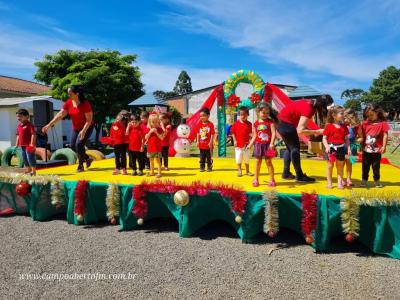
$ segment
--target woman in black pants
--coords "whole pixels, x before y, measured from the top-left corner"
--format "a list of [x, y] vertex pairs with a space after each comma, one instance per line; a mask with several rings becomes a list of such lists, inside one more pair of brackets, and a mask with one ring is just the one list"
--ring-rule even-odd
[[[300, 143], [299, 136], [300, 134], [309, 136], [314, 135], [321, 135], [324, 129], [312, 130], [307, 129], [307, 122], [317, 113], [322, 120], [327, 116], [328, 107], [333, 103], [333, 99], [329, 96], [321, 96], [316, 99], [295, 101], [281, 110], [278, 116], [279, 124], [277, 129], [283, 140], [287, 148], [284, 154], [284, 169], [282, 175], [282, 179], [295, 179], [299, 182], [313, 182], [316, 180], [308, 176], [302, 172], [300, 156]], [[292, 162], [296, 173], [296, 178], [290, 171], [290, 163]]]
[[85, 145], [93, 130], [93, 113], [91, 105], [84, 95], [83, 88], [78, 85], [73, 85], [68, 90], [69, 99], [64, 103], [63, 107], [49, 123], [41, 129], [43, 133], [47, 133], [48, 129], [64, 118], [68, 115], [70, 116], [72, 123], [73, 131], [71, 141], [71, 147], [78, 155], [79, 162], [77, 171], [80, 172], [84, 171], [83, 163], [85, 162], [88, 169], [94, 159], [89, 158], [85, 151]]

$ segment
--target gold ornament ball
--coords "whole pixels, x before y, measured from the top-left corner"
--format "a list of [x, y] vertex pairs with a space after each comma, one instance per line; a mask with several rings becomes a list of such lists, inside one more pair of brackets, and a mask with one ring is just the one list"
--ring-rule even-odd
[[240, 224], [242, 221], [242, 217], [239, 215], [238, 214], [235, 218], [235, 222]]
[[82, 221], [83, 223], [84, 217], [83, 219], [83, 215], [79, 215], [81, 214], [77, 215], [77, 221], [81, 223]]
[[140, 218], [137, 220], [137, 224], [139, 225], [143, 225], [144, 221], [142, 218]]
[[178, 190], [174, 195], [174, 203], [177, 205], [182, 206], [186, 206], [189, 202], [189, 194], [184, 190]]

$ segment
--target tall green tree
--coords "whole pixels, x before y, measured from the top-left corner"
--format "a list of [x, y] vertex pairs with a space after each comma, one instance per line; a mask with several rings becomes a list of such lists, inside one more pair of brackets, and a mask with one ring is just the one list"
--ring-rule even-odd
[[345, 100], [344, 107], [347, 108], [351, 108], [355, 110], [356, 111], [361, 111], [361, 105], [362, 101], [361, 101], [363, 94], [364, 96], [365, 91], [361, 89], [347, 89], [341, 93], [341, 98]]
[[157, 90], [153, 92], [153, 96], [158, 99], [161, 100], [162, 100], [173, 97], [178, 95], [178, 94], [172, 91], [170, 92], [166, 92], [161, 90]]
[[189, 93], [193, 91], [191, 81], [191, 79], [187, 72], [184, 69], [179, 75], [174, 88], [173, 89], [174, 92], [179, 95], [185, 94]]
[[74, 84], [79, 84], [83, 85], [86, 96], [93, 106], [95, 127], [96, 131], [96, 141], [98, 141], [101, 127], [107, 117], [114, 117], [121, 109], [125, 109], [130, 102], [144, 94], [143, 85], [140, 78], [141, 74], [138, 67], [134, 65], [137, 55], [123, 55], [117, 51], [102, 51], [98, 50], [84, 51], [61, 50], [52, 55], [46, 54], [43, 60], [35, 63], [37, 70], [34, 76], [36, 80], [51, 86], [51, 95], [55, 98], [63, 100], [68, 99], [67, 88]]
[[372, 84], [367, 92], [363, 95], [362, 100], [365, 103], [376, 103], [382, 106], [386, 110], [400, 107], [400, 70], [394, 66], [390, 66], [384, 70], [380, 72], [378, 78], [374, 79]]

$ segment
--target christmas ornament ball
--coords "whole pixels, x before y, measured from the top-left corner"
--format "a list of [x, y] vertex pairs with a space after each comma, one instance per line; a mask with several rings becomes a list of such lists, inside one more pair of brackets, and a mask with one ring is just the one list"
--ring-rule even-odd
[[186, 206], [189, 202], [189, 194], [184, 190], [178, 190], [174, 195], [174, 203], [179, 206]]
[[306, 239], [305, 238], [307, 244], [312, 244], [313, 242], [314, 241], [312, 236], [307, 236]]
[[29, 194], [31, 189], [31, 186], [27, 183], [21, 183], [17, 185], [16, 184], [15, 190], [17, 195], [21, 196], [25, 196]]
[[346, 241], [350, 243], [354, 242], [354, 236], [351, 234], [346, 234], [345, 239]]
[[139, 225], [143, 225], [144, 221], [143, 218], [139, 218], [137, 221], [138, 226]]
[[77, 221], [81, 223], [81, 221], [82, 223], [84, 219], [83, 215], [79, 214], [78, 216], [77, 214]]
[[240, 224], [242, 221], [242, 217], [239, 215], [238, 214], [235, 218], [235, 222]]
[[272, 231], [270, 231], [269, 230], [268, 235], [270, 238], [275, 238], [276, 237], [276, 233]]

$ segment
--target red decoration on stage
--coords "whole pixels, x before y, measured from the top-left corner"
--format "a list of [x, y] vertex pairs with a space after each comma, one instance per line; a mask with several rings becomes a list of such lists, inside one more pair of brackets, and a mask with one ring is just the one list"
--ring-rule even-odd
[[24, 183], [17, 184], [15, 188], [16, 194], [23, 197], [29, 194], [31, 190], [31, 185], [27, 184], [29, 183]]
[[302, 217], [302, 225], [301, 223], [303, 233], [306, 237], [306, 242], [310, 244], [311, 243], [313, 242], [312, 236], [312, 232], [316, 230], [317, 226], [317, 207], [318, 195], [315, 193], [310, 194], [308, 193], [302, 193], [301, 199], [302, 201], [302, 206], [303, 210]]
[[146, 193], [164, 193], [173, 194], [180, 190], [184, 190], [191, 196], [195, 195], [202, 196], [206, 196], [211, 189], [219, 192], [221, 196], [228, 198], [231, 202], [232, 209], [236, 214], [240, 215], [244, 214], [247, 201], [247, 198], [245, 192], [230, 185], [224, 184], [215, 185], [211, 183], [204, 184], [199, 181], [195, 181], [190, 184], [177, 184], [171, 180], [165, 181], [158, 181], [150, 183], [144, 182], [138, 185], [134, 186], [132, 193], [134, 204], [132, 209], [132, 213], [136, 218], [140, 218], [142, 219], [146, 217], [148, 211], [148, 207], [146, 199]]
[[237, 107], [240, 102], [240, 97], [236, 96], [235, 94], [231, 94], [228, 98], [227, 100], [227, 104], [232, 107]]
[[268, 88], [268, 82], [265, 86], [264, 91], [264, 102], [268, 103], [272, 102], [273, 97], [273, 93], [271, 88]]
[[217, 103], [218, 107], [222, 107], [224, 103], [224, 96], [223, 89], [222, 85], [221, 85], [216, 88], [216, 95]]
[[260, 95], [256, 93], [252, 93], [250, 97], [250, 101], [254, 104], [258, 104], [260, 102], [261, 98], [261, 96]]
[[345, 239], [345, 240], [350, 243], [354, 242], [355, 238], [352, 234], [346, 234]]
[[74, 207], [74, 212], [78, 217], [78, 219], [82, 219], [86, 212], [86, 207], [87, 191], [89, 184], [89, 182], [84, 180], [79, 180], [76, 186], [74, 196], [75, 194]]

